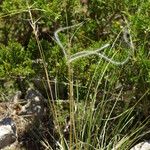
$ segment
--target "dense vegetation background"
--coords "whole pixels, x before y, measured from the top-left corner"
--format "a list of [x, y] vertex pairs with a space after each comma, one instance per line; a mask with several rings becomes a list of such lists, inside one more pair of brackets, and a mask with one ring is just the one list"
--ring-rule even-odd
[[[46, 67], [49, 78], [54, 81], [54, 79], [63, 84], [69, 84], [68, 67], [64, 54], [54, 36], [54, 32], [61, 28], [83, 23], [84, 24], [62, 31], [59, 35], [60, 40], [69, 55], [86, 50], [93, 51], [109, 43], [110, 46], [99, 52], [116, 62], [122, 62], [129, 56], [129, 60], [124, 64], [119, 65], [96, 55], [90, 55], [86, 57], [79, 58], [72, 62], [71, 65], [73, 71], [72, 76], [74, 96], [74, 100], [78, 102], [93, 102], [96, 110], [95, 115], [98, 113], [103, 116], [107, 117], [114, 104], [115, 100], [119, 98], [111, 117], [118, 115], [126, 110], [132, 109], [132, 113], [127, 115], [127, 119], [122, 120], [118, 128], [113, 130], [117, 121], [115, 120], [110, 124], [106, 128], [111, 130], [111, 135], [106, 138], [103, 147], [107, 145], [112, 137], [117, 132], [119, 137], [124, 137], [124, 132], [130, 132], [131, 124], [125, 130], [118, 133], [119, 128], [123, 128], [129, 118], [134, 115], [133, 124], [143, 125], [141, 122], [145, 120], [150, 114], [150, 50], [149, 52], [150, 44], [150, 23], [149, 19], [150, 15], [150, 1], [132, 0], [126, 0], [122, 1], [116, 0], [42, 0], [30, 0], [26, 1], [22, 0], [2, 0], [0, 3], [0, 83], [1, 101], [8, 101], [9, 97], [14, 91], [19, 90], [23, 92], [33, 83], [35, 79], [47, 80], [45, 72]], [[97, 123], [96, 118], [93, 127], [83, 119], [87, 125], [83, 130], [89, 130], [92, 134], [83, 135], [80, 131], [81, 127], [77, 127], [79, 131], [76, 136], [83, 142], [89, 142], [89, 150], [90, 144], [94, 147], [99, 148], [100, 143], [96, 142], [100, 137], [92, 142], [89, 139], [95, 135], [99, 135], [101, 131], [98, 126], [98, 124], [106, 124], [102, 122]], [[99, 108], [103, 102], [103, 109], [100, 113]], [[127, 33], [125, 33], [125, 28], [127, 28]], [[69, 95], [64, 98], [68, 99]], [[82, 115], [82, 111], [78, 114]], [[148, 123], [148, 118], [145, 123]]]

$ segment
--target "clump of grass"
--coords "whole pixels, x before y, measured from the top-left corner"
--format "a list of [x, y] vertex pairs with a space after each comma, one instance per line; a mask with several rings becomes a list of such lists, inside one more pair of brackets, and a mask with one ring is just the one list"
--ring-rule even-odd
[[[93, 50], [87, 51], [85, 50], [71, 55], [70, 49], [66, 50], [60, 40], [58, 34], [59, 32], [73, 28], [78, 26], [83, 25], [83, 23], [69, 27], [61, 28], [56, 31], [55, 34], [56, 41], [59, 45], [63, 51], [66, 62], [68, 69], [68, 76], [69, 88], [68, 86], [69, 99], [68, 116], [66, 115], [69, 119], [67, 123], [68, 129], [68, 136], [66, 137], [63, 131], [62, 126], [58, 118], [64, 110], [60, 113], [59, 107], [56, 107], [56, 104], [53, 99], [53, 95], [51, 94], [50, 101], [50, 108], [52, 112], [55, 126], [57, 126], [57, 131], [58, 135], [56, 140], [55, 137], [53, 137], [58, 149], [86, 149], [90, 150], [95, 149], [99, 150], [120, 149], [129, 149], [134, 142], [140, 137], [139, 135], [146, 125], [144, 122], [139, 127], [139, 124], [135, 122], [133, 111], [135, 108], [136, 104], [131, 107], [125, 107], [119, 106], [120, 100], [122, 105], [127, 105], [121, 98], [123, 94], [123, 89], [122, 87], [118, 93], [117, 91], [117, 96], [114, 96], [113, 99], [107, 97], [107, 88], [105, 89], [101, 99], [97, 99], [98, 89], [100, 84], [105, 76], [107, 70], [111, 64], [117, 65], [125, 65], [129, 60], [132, 56], [134, 48], [131, 36], [128, 30], [128, 24], [123, 29], [120, 33], [128, 32], [129, 36], [129, 40], [124, 33], [124, 39], [127, 44], [130, 48], [132, 52], [128, 52], [127, 58], [122, 62], [112, 60], [117, 54], [117, 52], [110, 58], [103, 53], [100, 52], [111, 44], [106, 44], [100, 48]], [[89, 89], [87, 92], [87, 99], [80, 101], [77, 97], [76, 100], [74, 95], [73, 76], [73, 62], [84, 57], [89, 57], [92, 55], [99, 55], [100, 59], [93, 75]], [[43, 63], [45, 74], [47, 81], [49, 81], [48, 71], [45, 64], [45, 59], [41, 45], [37, 35], [38, 29], [36, 25], [36, 21], [33, 21], [32, 14], [29, 7], [30, 23], [33, 29]], [[90, 92], [92, 83], [98, 68], [102, 61], [104, 58], [108, 63], [105, 62], [101, 67], [102, 74], [100, 76], [94, 89], [92, 95]], [[45, 139], [42, 142], [46, 149], [51, 149], [50, 144]], [[115, 43], [120, 35], [119, 33], [112, 45], [111, 49], [114, 47]], [[50, 82], [48, 82], [50, 93], [51, 93], [51, 87]], [[109, 86], [106, 80], [105, 87]], [[65, 123], [65, 117], [61, 117], [63, 118]], [[109, 81], [114, 80], [110, 78]], [[71, 45], [70, 43], [67, 45]], [[67, 47], [71, 48], [70, 46]]]

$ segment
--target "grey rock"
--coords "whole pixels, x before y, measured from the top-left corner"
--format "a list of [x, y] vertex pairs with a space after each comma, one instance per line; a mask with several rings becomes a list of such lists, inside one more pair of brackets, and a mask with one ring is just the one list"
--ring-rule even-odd
[[37, 90], [30, 88], [27, 90], [27, 94], [25, 96], [26, 101], [27, 100], [31, 99], [35, 99], [37, 96], [39, 99], [39, 101], [43, 99], [44, 99], [44, 98], [41, 93]]
[[150, 150], [150, 141], [143, 141], [145, 142], [141, 142], [136, 145], [132, 148], [129, 150]]
[[20, 115], [34, 115], [40, 117], [43, 115], [44, 111], [44, 104], [46, 100], [44, 98], [41, 93], [37, 90], [35, 90], [31, 88], [29, 88], [25, 97], [26, 104], [22, 106], [22, 108], [19, 114]]
[[5, 118], [1, 120], [0, 121], [0, 149], [4, 148], [5, 147], [10, 145], [16, 141], [17, 137], [16, 127], [15, 123], [12, 119], [8, 117], [9, 118]]

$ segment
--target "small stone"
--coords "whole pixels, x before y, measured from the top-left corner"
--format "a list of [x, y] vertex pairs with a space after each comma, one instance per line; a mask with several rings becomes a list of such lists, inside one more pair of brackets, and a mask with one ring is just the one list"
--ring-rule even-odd
[[150, 150], [150, 141], [147, 141], [139, 143], [129, 150]]
[[9, 118], [5, 118], [1, 120], [0, 121], [0, 149], [4, 148], [5, 147], [10, 145], [15, 142], [17, 138], [16, 127], [15, 123], [14, 122], [11, 118], [7, 117]]

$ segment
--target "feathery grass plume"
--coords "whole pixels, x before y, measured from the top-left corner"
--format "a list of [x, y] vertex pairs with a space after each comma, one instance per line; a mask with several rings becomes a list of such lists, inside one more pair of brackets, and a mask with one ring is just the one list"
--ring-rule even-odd
[[[102, 58], [111, 63], [115, 65], [123, 65], [128, 62], [129, 58], [130, 58], [131, 54], [129, 51], [128, 54], [127, 58], [123, 61], [122, 62], [116, 61], [101, 53], [99, 52], [107, 47], [111, 45], [108, 43], [103, 46], [102, 47], [95, 50], [87, 50], [76, 53], [72, 55], [68, 58], [67, 52], [66, 51], [64, 47], [59, 38], [58, 33], [65, 30], [73, 28], [78, 26], [82, 26], [83, 24], [83, 22], [80, 23], [75, 25], [62, 28], [59, 28], [59, 29], [55, 31], [54, 35], [57, 43], [63, 51], [65, 57], [67, 61], [67, 63], [70, 63], [76, 60], [77, 59], [84, 57], [86, 57], [92, 55], [97, 55], [101, 58]], [[123, 32], [123, 37], [125, 41], [131, 50], [134, 51], [134, 47], [131, 36], [130, 37], [130, 32], [128, 30], [129, 27], [125, 27], [121, 30], [123, 31], [120, 31], [119, 35], [120, 37], [120, 33]], [[129, 36], [129, 38], [127, 38], [127, 33]]]
[[76, 25], [71, 26], [62, 28], [59, 28], [59, 29], [55, 31], [54, 35], [57, 43], [63, 51], [65, 57], [67, 60], [67, 55], [66, 51], [59, 38], [58, 33], [67, 29], [70, 29], [78, 26], [82, 26], [83, 24], [83, 22], [80, 23]]

